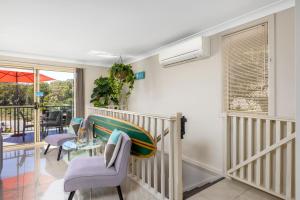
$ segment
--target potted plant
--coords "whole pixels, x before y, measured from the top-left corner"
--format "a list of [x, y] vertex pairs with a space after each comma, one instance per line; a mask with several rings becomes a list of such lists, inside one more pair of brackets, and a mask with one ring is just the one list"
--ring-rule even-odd
[[101, 75], [101, 77], [95, 80], [94, 83], [96, 86], [93, 90], [91, 97], [91, 101], [90, 102], [96, 107], [101, 107], [106, 106], [110, 104], [111, 96], [113, 92], [109, 77], [102, 77]]
[[127, 104], [127, 100], [134, 86], [135, 77], [132, 68], [132, 66], [128, 64], [118, 63], [114, 63], [110, 70], [110, 77], [113, 90], [113, 97], [118, 106], [121, 102], [121, 104]]
[[101, 77], [95, 80], [95, 84], [96, 86], [93, 90], [91, 97], [91, 103], [93, 103], [95, 107], [105, 107], [112, 104], [117, 105], [127, 105], [127, 100], [133, 88], [135, 79], [133, 70], [131, 65], [127, 65], [122, 63], [115, 63], [111, 68], [109, 73], [109, 77]]

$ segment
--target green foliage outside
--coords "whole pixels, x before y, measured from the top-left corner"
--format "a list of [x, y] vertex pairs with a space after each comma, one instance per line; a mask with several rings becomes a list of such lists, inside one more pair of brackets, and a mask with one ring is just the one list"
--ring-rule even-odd
[[41, 99], [41, 102], [46, 105], [60, 106], [61, 105], [72, 105], [73, 103], [73, 86], [74, 82], [71, 78], [71, 80], [61, 81], [54, 81], [50, 83], [51, 84], [45, 82], [40, 84], [40, 91], [44, 91], [44, 95]]
[[[44, 92], [44, 96], [40, 98], [43, 105], [59, 106], [66, 105], [72, 105], [73, 99], [73, 80], [69, 80], [63, 81], [55, 80], [57, 81], [45, 82], [40, 83], [40, 91]], [[18, 83], [18, 92], [17, 92], [15, 83], [0, 83], [0, 106], [19, 105], [33, 105], [34, 101], [34, 88], [33, 84]]]
[[[44, 82], [40, 83], [40, 91], [44, 92], [44, 96], [40, 98], [41, 106], [54, 106], [53, 109], [57, 109], [55, 106], [72, 106], [73, 102], [73, 86], [74, 82], [71, 78], [70, 80], [62, 81], [58, 80], [49, 82]], [[34, 104], [34, 88], [33, 84], [20, 83], [19, 82], [17, 86], [15, 83], [0, 83], [0, 106], [12, 106], [17, 105], [21, 106], [32, 105]], [[14, 118], [14, 108], [2, 108], [0, 115], [2, 120], [0, 125], [3, 129], [3, 132], [8, 133], [12, 132], [12, 127], [9, 125]], [[34, 113], [32, 108], [24, 107], [19, 109], [22, 111], [28, 121], [33, 121], [34, 117]], [[45, 107], [41, 107], [41, 111], [45, 109]], [[18, 87], [18, 92], [16, 91]]]
[[110, 105], [127, 105], [127, 100], [134, 86], [134, 73], [131, 65], [127, 65], [122, 63], [115, 63], [110, 70], [109, 77], [102, 77], [102, 76], [94, 81], [95, 87], [91, 96], [91, 103], [93, 103], [95, 107], [102, 107]]

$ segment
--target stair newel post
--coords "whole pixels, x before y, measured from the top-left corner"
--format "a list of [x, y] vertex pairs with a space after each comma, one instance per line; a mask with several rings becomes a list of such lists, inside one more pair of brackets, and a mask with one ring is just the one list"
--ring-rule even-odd
[[176, 115], [176, 119], [175, 128], [174, 132], [170, 134], [174, 134], [174, 138], [173, 136], [174, 142], [174, 194], [174, 199], [177, 200], [182, 200], [183, 198], [183, 193], [182, 174], [182, 148], [181, 129], [181, 125], [182, 113], [177, 113]]

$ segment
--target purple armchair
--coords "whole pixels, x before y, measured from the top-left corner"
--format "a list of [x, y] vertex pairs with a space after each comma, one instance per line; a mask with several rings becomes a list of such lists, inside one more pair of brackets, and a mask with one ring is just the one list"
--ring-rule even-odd
[[127, 172], [130, 154], [131, 146], [131, 142], [130, 137], [124, 134], [122, 140], [122, 144], [115, 162], [114, 166], [107, 168], [104, 163], [104, 158], [100, 156], [98, 157], [87, 157], [79, 158], [72, 160], [67, 171], [65, 175], [64, 182], [64, 191], [70, 193], [68, 200], [72, 200], [76, 190], [93, 188], [104, 187], [117, 187], [117, 189], [120, 200], [123, 200], [121, 189], [120, 185], [124, 179], [127, 175]]
[[50, 145], [59, 147], [58, 155], [57, 160], [58, 162], [60, 159], [62, 150], [62, 146], [64, 142], [77, 138], [75, 134], [67, 133], [64, 134], [58, 134], [50, 135], [45, 138], [45, 142], [48, 143], [47, 147], [44, 153], [44, 155], [46, 155], [49, 149]]

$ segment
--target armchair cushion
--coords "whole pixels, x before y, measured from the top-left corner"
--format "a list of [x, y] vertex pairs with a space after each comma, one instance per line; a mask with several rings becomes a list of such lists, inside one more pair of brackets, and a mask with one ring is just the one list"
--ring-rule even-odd
[[64, 142], [71, 140], [76, 138], [76, 135], [75, 134], [71, 134], [65, 133], [67, 134], [59, 134], [49, 135], [45, 138], [45, 142], [51, 145], [56, 146], [62, 146]]
[[104, 161], [107, 168], [112, 167], [114, 163], [118, 154], [121, 145], [122, 137], [122, 132], [116, 129], [115, 128], [110, 136], [108, 141], [105, 147], [104, 156]]
[[80, 157], [75, 159], [70, 162], [69, 166], [64, 178], [64, 188], [65, 192], [70, 192], [75, 191], [79, 189], [85, 189], [101, 187], [110, 187], [119, 186], [124, 179], [127, 175], [127, 172], [129, 160], [131, 145], [131, 140], [126, 134], [122, 134], [122, 138], [121, 147], [114, 166], [107, 169], [104, 163], [104, 159], [102, 156], [98, 157]]
[[79, 188], [84, 189], [98, 187], [104, 187], [108, 186], [117, 185], [119, 181], [116, 180], [118, 174], [114, 167], [106, 168], [103, 157], [82, 157], [82, 158], [71, 160], [68, 170], [64, 178], [65, 179], [64, 188], [65, 191], [70, 192], [75, 190]]

